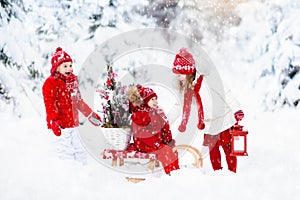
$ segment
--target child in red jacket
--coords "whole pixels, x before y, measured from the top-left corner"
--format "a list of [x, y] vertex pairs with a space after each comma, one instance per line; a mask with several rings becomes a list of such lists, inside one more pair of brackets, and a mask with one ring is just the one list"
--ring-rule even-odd
[[173, 170], [179, 169], [178, 160], [177, 156], [171, 148], [175, 146], [175, 142], [172, 138], [172, 135], [168, 121], [163, 111], [158, 107], [157, 96], [155, 92], [151, 88], [143, 87], [140, 85], [136, 85], [138, 86], [133, 86], [129, 89], [128, 94], [130, 102], [130, 109], [132, 113], [132, 128], [133, 134], [134, 146], [138, 151], [152, 153], [156, 153], [159, 161], [161, 162], [164, 168], [165, 173], [168, 174]]
[[94, 125], [99, 126], [101, 122], [101, 118], [87, 105], [81, 97], [80, 94], [77, 77], [73, 74], [72, 61], [71, 57], [59, 47], [58, 47], [51, 60], [52, 67], [50, 71], [51, 75], [46, 79], [42, 88], [43, 95], [46, 112], [47, 127], [52, 130], [55, 135], [59, 137], [57, 142], [58, 146], [58, 151], [63, 158], [72, 158], [86, 163], [86, 154], [82, 146], [76, 129], [79, 125], [79, 121], [78, 110]]

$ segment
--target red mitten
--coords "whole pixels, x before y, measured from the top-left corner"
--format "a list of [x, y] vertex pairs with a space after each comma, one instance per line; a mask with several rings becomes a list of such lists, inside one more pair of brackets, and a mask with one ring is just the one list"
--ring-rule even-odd
[[178, 128], [179, 131], [181, 132], [185, 132], [186, 128], [186, 125], [181, 124]]
[[59, 122], [57, 119], [56, 121], [52, 121], [51, 126], [51, 128], [53, 132], [56, 136], [60, 136], [61, 134], [61, 129], [59, 123]]
[[91, 123], [95, 126], [100, 126], [102, 121], [100, 117], [97, 113], [93, 112], [92, 112], [88, 118], [88, 119], [90, 122]]
[[176, 142], [173, 138], [168, 144], [168, 146], [172, 147], [172, 148], [176, 146]]
[[237, 122], [242, 120], [244, 118], [244, 114], [242, 110], [240, 110], [236, 112], [235, 111], [234, 116]]
[[200, 121], [197, 126], [198, 128], [198, 129], [202, 130], [206, 127], [205, 126], [204, 122]]

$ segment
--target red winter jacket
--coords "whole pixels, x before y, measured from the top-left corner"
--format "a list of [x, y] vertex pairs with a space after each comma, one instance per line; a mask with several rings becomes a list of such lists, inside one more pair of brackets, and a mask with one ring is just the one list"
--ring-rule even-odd
[[178, 158], [177, 154], [173, 152], [172, 147], [175, 146], [175, 142], [172, 137], [169, 124], [163, 111], [159, 109], [152, 109], [147, 106], [143, 106], [135, 109], [135, 110], [132, 114], [132, 127], [134, 143], [135, 148], [139, 151], [146, 152], [154, 152], [157, 154], [157, 158], [162, 164], [164, 168], [165, 173], [169, 174], [173, 170], [179, 169]]
[[44, 99], [44, 103], [46, 108], [46, 115], [47, 125], [50, 130], [51, 126], [51, 121], [56, 121], [57, 119], [61, 128], [68, 128], [75, 127], [79, 126], [79, 122], [78, 109], [86, 117], [92, 112], [91, 108], [85, 103], [81, 97], [78, 85], [77, 75], [72, 74], [67, 77], [60, 73], [56, 72], [48, 77], [45, 82], [42, 88], [43, 95]]
[[164, 113], [161, 109], [154, 109], [147, 107], [149, 106], [144, 106], [135, 111], [131, 116], [132, 120], [132, 128], [134, 143], [135, 147], [139, 150], [148, 152], [156, 150], [161, 144], [167, 144], [172, 141], [172, 136], [169, 124]]

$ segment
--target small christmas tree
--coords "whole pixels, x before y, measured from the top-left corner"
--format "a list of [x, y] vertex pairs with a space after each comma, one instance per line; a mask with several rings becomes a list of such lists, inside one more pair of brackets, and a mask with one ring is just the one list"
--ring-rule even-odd
[[127, 95], [127, 86], [122, 86], [120, 82], [116, 82], [115, 79], [117, 75], [113, 70], [112, 66], [108, 65], [107, 68], [107, 78], [102, 89], [101, 88], [97, 90], [102, 100], [102, 104], [103, 121], [104, 123], [102, 127], [107, 128], [121, 128], [130, 127], [131, 123], [129, 109], [129, 101]]

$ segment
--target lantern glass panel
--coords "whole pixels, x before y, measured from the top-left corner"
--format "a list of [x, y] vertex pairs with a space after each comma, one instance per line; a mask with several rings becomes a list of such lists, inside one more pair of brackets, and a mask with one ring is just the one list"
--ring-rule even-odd
[[244, 140], [244, 136], [234, 136], [234, 151], [237, 152], [244, 152], [245, 148]]

